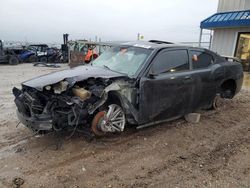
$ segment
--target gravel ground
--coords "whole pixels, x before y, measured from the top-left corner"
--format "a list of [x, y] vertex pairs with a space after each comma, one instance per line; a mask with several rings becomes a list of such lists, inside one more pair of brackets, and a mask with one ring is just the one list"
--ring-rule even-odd
[[[220, 108], [215, 111], [201, 111], [201, 122], [195, 124], [191, 124], [182, 119], [148, 128], [138, 131], [133, 128], [128, 128], [121, 135], [113, 135], [87, 142], [82, 135], [76, 134], [68, 140], [69, 133], [61, 134], [51, 134], [43, 136], [33, 136], [30, 131], [21, 125], [16, 128], [18, 121], [15, 114], [15, 107], [11, 90], [13, 86], [20, 86], [21, 82], [32, 77], [59, 70], [54, 68], [34, 67], [28, 63], [16, 66], [0, 66], [0, 175], [0, 187], [14, 187], [13, 180], [24, 184], [20, 187], [54, 187], [58, 188], [65, 187], [88, 187], [183, 187], [250, 187], [250, 92], [244, 89], [232, 100], [223, 100]], [[66, 68], [65, 64], [61, 69]]]

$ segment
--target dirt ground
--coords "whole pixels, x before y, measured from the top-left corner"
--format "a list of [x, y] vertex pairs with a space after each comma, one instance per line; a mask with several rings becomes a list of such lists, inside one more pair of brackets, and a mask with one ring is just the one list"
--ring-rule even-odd
[[65, 187], [69, 188], [85, 187], [89, 188], [94, 187], [124, 187], [128, 188], [135, 187], [219, 187], [250, 187], [250, 92], [244, 89], [232, 100], [225, 100], [218, 110], [201, 112], [201, 121], [197, 124], [191, 124], [182, 119], [140, 130], [129, 128], [123, 133], [119, 135], [114, 135], [88, 142], [79, 133], [68, 139], [69, 134], [60, 135], [52, 134], [41, 136], [35, 136], [21, 124], [16, 128], [18, 121], [15, 114], [15, 107], [11, 90], [13, 86], [20, 86], [21, 82], [36, 76], [59, 70], [54, 68], [34, 67], [28, 64], [14, 66], [0, 66], [0, 183], [0, 187], [15, 187], [13, 181], [17, 177], [24, 181], [22, 187], [40, 188], [54, 187], [58, 188]]

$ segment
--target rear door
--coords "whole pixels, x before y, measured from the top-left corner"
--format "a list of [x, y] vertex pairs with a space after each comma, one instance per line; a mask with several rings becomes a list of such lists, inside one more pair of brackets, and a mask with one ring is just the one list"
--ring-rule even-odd
[[216, 94], [216, 80], [214, 80], [215, 76], [219, 78], [224, 76], [224, 72], [223, 69], [217, 69], [216, 65], [214, 65], [215, 57], [207, 51], [202, 49], [190, 49], [189, 53], [190, 55], [191, 62], [192, 68], [192, 75], [196, 82], [195, 84], [197, 88], [194, 96], [195, 98], [194, 103], [194, 107], [193, 105], [194, 110], [198, 108], [207, 107], [211, 104]]
[[187, 49], [178, 49], [174, 50], [164, 50], [159, 52], [151, 64], [150, 70], [145, 76], [141, 78], [140, 83], [139, 111], [140, 123], [145, 123], [151, 121], [155, 121], [162, 120], [184, 115], [185, 113], [189, 112], [192, 102], [192, 95], [194, 91], [195, 87], [193, 78], [190, 73], [190, 69], [189, 58]]

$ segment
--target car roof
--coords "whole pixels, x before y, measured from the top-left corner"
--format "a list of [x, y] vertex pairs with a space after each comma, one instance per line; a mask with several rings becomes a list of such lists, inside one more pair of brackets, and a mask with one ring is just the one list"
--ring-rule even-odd
[[205, 48], [200, 48], [187, 45], [180, 44], [167, 42], [163, 41], [152, 40], [150, 41], [133, 41], [122, 43], [120, 44], [123, 45], [127, 46], [132, 46], [148, 49], [154, 49], [171, 48], [182, 48], [180, 47], [186, 48], [199, 49], [203, 49]]
[[28, 45], [31, 46], [49, 46], [46, 44], [30, 44], [32, 45]]

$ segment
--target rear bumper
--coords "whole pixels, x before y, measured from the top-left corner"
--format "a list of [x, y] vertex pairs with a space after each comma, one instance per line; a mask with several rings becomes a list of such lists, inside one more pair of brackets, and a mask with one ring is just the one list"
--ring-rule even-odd
[[32, 117], [28, 117], [22, 114], [17, 110], [16, 112], [19, 120], [22, 124], [29, 128], [33, 131], [47, 131], [52, 130], [52, 121], [51, 117], [45, 116], [35, 117], [37, 118]]

